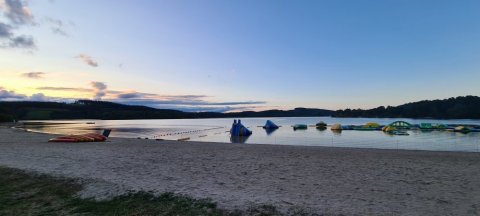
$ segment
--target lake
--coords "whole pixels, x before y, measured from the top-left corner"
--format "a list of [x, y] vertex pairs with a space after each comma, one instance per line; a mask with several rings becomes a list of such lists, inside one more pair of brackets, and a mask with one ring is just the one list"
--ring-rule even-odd
[[[362, 125], [368, 122], [376, 122], [382, 124], [388, 124], [395, 121], [405, 121], [413, 124], [426, 123], [461, 124], [473, 124], [480, 125], [480, 120], [449, 120], [382, 118], [343, 118], [321, 117], [285, 117], [281, 118], [241, 118], [243, 124], [253, 131], [252, 136], [245, 138], [231, 138], [228, 132], [233, 122], [233, 118], [211, 119], [176, 119], [154, 120], [102, 120], [44, 121], [40, 124], [27, 125], [26, 129], [37, 132], [67, 134], [71, 134], [95, 131], [100, 131], [104, 129], [112, 129], [111, 137], [138, 138], [176, 140], [182, 138], [189, 138], [193, 141], [220, 142], [230, 142], [234, 144], [268, 144], [314, 146], [351, 147], [358, 148], [400, 149], [417, 150], [448, 151], [457, 151], [480, 152], [480, 132], [473, 132], [468, 134], [446, 131], [432, 131], [408, 130], [409, 136], [400, 136], [390, 135], [380, 131], [363, 131], [345, 130], [338, 134], [328, 129], [322, 131], [310, 126], [307, 130], [293, 130], [292, 125], [297, 124], [313, 125], [321, 121], [325, 122], [329, 125], [336, 123], [344, 125]], [[281, 127], [277, 130], [268, 133], [262, 127], [267, 120], [271, 120]]]

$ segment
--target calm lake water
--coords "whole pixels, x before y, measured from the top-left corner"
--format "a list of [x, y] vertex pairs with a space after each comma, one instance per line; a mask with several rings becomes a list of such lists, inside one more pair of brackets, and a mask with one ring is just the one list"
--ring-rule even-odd
[[[185, 119], [163, 120], [87, 120], [65, 121], [47, 121], [43, 124], [28, 125], [27, 129], [38, 132], [68, 134], [87, 132], [94, 130], [100, 131], [106, 128], [112, 129], [111, 137], [140, 138], [175, 140], [187, 137], [194, 141], [230, 142], [234, 144], [269, 144], [315, 146], [352, 147], [359, 148], [400, 149], [421, 150], [450, 151], [461, 151], [480, 152], [480, 132], [474, 132], [465, 134], [447, 131], [431, 131], [409, 130], [409, 136], [397, 136], [385, 134], [381, 131], [361, 131], [345, 130], [340, 133], [334, 133], [329, 129], [321, 131], [312, 126], [305, 130], [293, 130], [291, 126], [295, 124], [302, 124], [313, 125], [322, 120], [329, 125], [336, 123], [344, 125], [362, 125], [368, 122], [374, 122], [385, 124], [400, 120], [409, 122], [413, 124], [426, 123], [461, 124], [475, 124], [480, 125], [480, 120], [431, 120], [380, 118], [343, 118], [321, 117], [291, 117], [289, 118], [241, 118], [243, 124], [253, 131], [253, 135], [247, 138], [233, 140], [228, 132], [234, 119]], [[258, 126], [263, 126], [268, 119], [282, 127], [272, 132], [268, 132]]]

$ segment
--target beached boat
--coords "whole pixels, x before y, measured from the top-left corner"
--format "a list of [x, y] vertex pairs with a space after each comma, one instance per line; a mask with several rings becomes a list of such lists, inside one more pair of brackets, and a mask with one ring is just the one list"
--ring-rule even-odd
[[88, 134], [70, 135], [66, 136], [62, 136], [50, 139], [49, 142], [102, 142], [108, 139], [107, 138], [107, 137], [100, 134], [94, 133], [86, 133]]

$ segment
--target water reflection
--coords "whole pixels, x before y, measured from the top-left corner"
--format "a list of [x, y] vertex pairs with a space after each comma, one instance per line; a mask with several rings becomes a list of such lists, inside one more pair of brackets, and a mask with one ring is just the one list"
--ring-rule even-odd
[[[260, 127], [253, 127], [257, 125], [263, 125], [268, 118], [248, 118], [242, 119], [245, 125], [251, 128], [253, 135], [249, 137], [230, 137], [228, 129], [233, 119], [226, 118], [224, 119], [188, 119], [144, 120], [95, 120], [95, 124], [88, 124], [89, 120], [67, 121], [25, 122], [24, 128], [33, 131], [61, 134], [78, 134], [83, 133], [87, 130], [95, 130], [112, 129], [111, 137], [135, 138], [139, 137], [152, 139], [157, 138], [172, 140], [188, 137], [193, 141], [247, 143], [270, 144], [326, 146], [371, 148], [402, 149], [461, 151], [469, 151], [480, 152], [480, 132], [473, 132], [466, 134], [449, 130], [435, 130], [431, 131], [409, 130], [410, 136], [389, 135], [379, 131], [359, 131], [355, 130], [331, 131], [329, 127], [324, 130], [311, 127], [307, 130], [292, 130], [290, 126], [285, 126], [273, 131], [268, 131]], [[385, 125], [397, 120], [403, 120], [415, 124], [422, 123], [426, 120], [404, 119], [343, 118], [317, 117], [303, 117], [301, 118], [269, 118], [280, 125], [293, 125], [297, 124], [314, 125], [320, 121], [325, 121], [329, 126], [338, 123], [345, 125], [362, 125], [368, 122], [376, 122]], [[475, 125], [480, 125], [480, 120], [428, 120], [432, 123]]]
[[265, 131], [268, 136], [272, 135], [278, 128], [265, 128]]
[[319, 131], [324, 131], [328, 128], [324, 127], [317, 127], [315, 128]]
[[233, 143], [244, 143], [248, 140], [249, 136], [230, 136], [230, 142]]
[[331, 130], [334, 135], [341, 135], [342, 134], [342, 130]]

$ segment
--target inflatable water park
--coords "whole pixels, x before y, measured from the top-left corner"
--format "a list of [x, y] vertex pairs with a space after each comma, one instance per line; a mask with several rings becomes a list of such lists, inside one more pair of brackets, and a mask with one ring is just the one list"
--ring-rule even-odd
[[[301, 130], [307, 130], [312, 127], [313, 127], [321, 131], [326, 130], [329, 128], [333, 133], [338, 134], [344, 131], [381, 131], [389, 135], [408, 136], [410, 131], [416, 130], [425, 131], [446, 131], [463, 133], [480, 132], [480, 125], [458, 124], [425, 123], [414, 124], [404, 121], [395, 121], [389, 124], [384, 125], [374, 122], [368, 122], [363, 125], [342, 125], [338, 123], [328, 125], [328, 124], [322, 121], [314, 125], [300, 124], [291, 125], [294, 131]], [[49, 140], [49, 142], [103, 142], [107, 140], [111, 130], [108, 129], [103, 131], [103, 134], [95, 133], [91, 133], [63, 136], [57, 137]], [[247, 126], [243, 125], [240, 119], [235, 119], [229, 131], [231, 142], [244, 143], [253, 132]], [[267, 120], [263, 126], [257, 126], [263, 128], [266, 132], [269, 135], [282, 126], [277, 124], [270, 120]], [[186, 141], [190, 139], [190, 137], [183, 137], [176, 140], [180, 141]], [[187, 133], [189, 132], [179, 132], [177, 133], [173, 133], [171, 135]]]
[[[369, 122], [363, 125], [342, 125], [338, 123], [330, 125], [322, 121], [314, 125], [300, 124], [292, 125], [293, 130], [306, 130], [310, 127], [314, 127], [320, 130], [325, 130], [329, 127], [333, 132], [338, 133], [344, 130], [349, 131], [349, 130], [362, 131], [382, 131], [385, 133], [392, 135], [397, 135], [402, 136], [409, 135], [408, 130], [416, 130], [429, 131], [438, 130], [456, 132], [465, 133], [476, 132], [480, 132], [480, 125], [468, 125], [452, 124], [430, 123], [411, 124], [411, 123], [404, 121], [395, 121], [387, 125], [382, 125], [375, 122]], [[232, 137], [248, 137], [253, 133], [241, 123], [241, 120], [234, 120], [230, 133]], [[267, 120], [264, 126], [258, 126], [265, 129], [268, 135], [269, 134], [280, 127], [271, 120]]]
[[[428, 123], [412, 124], [405, 121], [396, 121], [386, 125], [382, 125], [378, 123], [374, 122], [369, 122], [363, 125], [342, 125], [338, 123], [330, 125], [330, 129], [336, 132], [344, 130], [369, 131], [382, 131], [389, 134], [396, 135], [409, 135], [407, 131], [410, 130], [422, 130], [426, 131], [439, 130], [455, 132], [467, 133], [472, 132], [480, 132], [480, 125], [470, 125], [450, 124], [432, 123]], [[315, 127], [320, 130], [324, 130], [329, 126], [324, 122], [320, 122], [315, 125], [310, 125], [310, 127]], [[306, 130], [309, 126], [302, 124], [296, 124], [292, 126], [293, 130]]]

